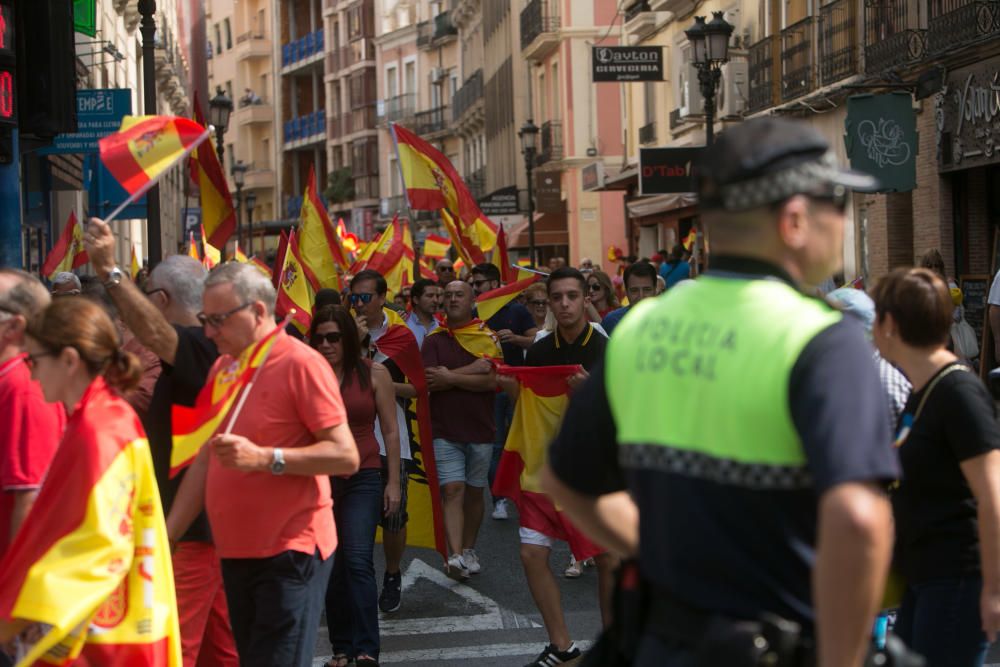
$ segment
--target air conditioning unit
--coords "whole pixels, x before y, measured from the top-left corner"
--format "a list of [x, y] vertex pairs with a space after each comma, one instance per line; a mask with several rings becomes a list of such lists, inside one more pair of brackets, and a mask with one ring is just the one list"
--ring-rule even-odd
[[379, 207], [379, 212], [382, 217], [388, 217], [390, 214], [390, 198], [380, 198]]
[[430, 78], [433, 83], [438, 83], [448, 78], [449, 74], [447, 69], [442, 67], [433, 67], [430, 71]]
[[678, 108], [680, 117], [685, 118], [694, 116], [699, 117], [704, 114], [704, 99], [701, 93], [697, 68], [692, 64], [682, 62], [681, 71], [678, 78], [680, 98]]
[[717, 96], [718, 117], [722, 118], [731, 117], [741, 117], [746, 109], [749, 95], [749, 85], [748, 62], [743, 59], [737, 59], [723, 65], [721, 72], [722, 79]]

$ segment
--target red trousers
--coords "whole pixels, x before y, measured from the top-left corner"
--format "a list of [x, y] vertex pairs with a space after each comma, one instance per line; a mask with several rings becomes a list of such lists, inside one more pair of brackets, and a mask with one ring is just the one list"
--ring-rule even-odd
[[184, 667], [239, 667], [239, 660], [232, 633], [219, 560], [212, 543], [196, 542], [179, 542], [173, 556], [173, 564]]

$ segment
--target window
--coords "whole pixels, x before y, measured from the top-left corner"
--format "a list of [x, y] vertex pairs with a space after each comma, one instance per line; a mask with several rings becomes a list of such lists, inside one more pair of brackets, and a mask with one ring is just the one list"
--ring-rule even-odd
[[386, 67], [385, 73], [386, 79], [385, 81], [386, 99], [390, 99], [395, 97], [399, 94], [398, 83], [398, 75], [397, 66]]
[[227, 169], [228, 173], [232, 173], [232, 168], [235, 162], [235, 158], [234, 145], [229, 143], [226, 147], [226, 154], [228, 161], [229, 168]]
[[226, 81], [225, 86], [226, 93], [230, 100], [234, 100], [232, 80]]
[[548, 121], [546, 91], [546, 81], [544, 73], [540, 73], [538, 79], [538, 98], [539, 120], [543, 122]]
[[648, 125], [655, 121], [655, 107], [656, 109], [655, 96], [656, 91], [655, 82], [646, 81], [644, 85], [644, 102], [645, 120], [644, 124]]
[[417, 89], [416, 80], [416, 62], [414, 61], [404, 62], [404, 72], [403, 93], [415, 93]]
[[265, 9], [260, 9], [255, 20], [256, 20], [256, 34], [262, 37], [266, 34], [266, 18]]
[[222, 54], [222, 45], [221, 32], [219, 24], [215, 24], [214, 28], [215, 36], [216, 54]]
[[552, 103], [552, 112], [553, 118], [561, 118], [561, 113], [560, 80], [558, 74], [558, 63], [553, 63], [551, 67]]
[[269, 94], [268, 74], [261, 74], [260, 81], [260, 89], [258, 94], [264, 102], [268, 102], [267, 101], [269, 97], [268, 92]]
[[265, 138], [261, 140], [262, 154], [255, 162], [255, 169], [265, 170], [270, 169], [270, 138]]
[[225, 34], [226, 42], [226, 50], [232, 49], [232, 36], [230, 19], [226, 18], [224, 21]]

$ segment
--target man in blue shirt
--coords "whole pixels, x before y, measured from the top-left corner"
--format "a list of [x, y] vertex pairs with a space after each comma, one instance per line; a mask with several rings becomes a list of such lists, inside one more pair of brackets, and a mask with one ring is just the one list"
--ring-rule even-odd
[[629, 265], [624, 274], [624, 281], [629, 301], [629, 305], [617, 309], [607, 314], [601, 322], [601, 326], [609, 337], [615, 327], [629, 310], [633, 306], [643, 300], [656, 294], [657, 270], [652, 264], [646, 261], [639, 261]]
[[659, 274], [664, 278], [666, 285], [665, 289], [669, 289], [679, 282], [690, 277], [690, 266], [688, 262], [683, 260], [684, 254], [684, 250], [682, 244], [675, 244], [666, 260], [659, 268]]

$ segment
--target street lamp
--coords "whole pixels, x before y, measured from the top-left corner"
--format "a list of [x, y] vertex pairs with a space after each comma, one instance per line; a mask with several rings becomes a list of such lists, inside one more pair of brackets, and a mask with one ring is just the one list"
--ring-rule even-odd
[[217, 86], [217, 95], [209, 101], [209, 123], [215, 127], [217, 144], [216, 151], [219, 159], [220, 167], [223, 167], [224, 145], [223, 141], [224, 135], [227, 130], [230, 117], [234, 107], [231, 99], [226, 96], [221, 86]]
[[246, 194], [245, 200], [248, 223], [249, 235], [249, 257], [254, 254], [253, 221], [253, 212], [256, 202], [257, 195], [252, 191], [251, 191]]
[[695, 24], [685, 32], [692, 49], [692, 62], [698, 70], [700, 90], [704, 99], [704, 107], [706, 119], [706, 145], [711, 146], [714, 140], [715, 96], [721, 80], [721, 66], [729, 61], [728, 54], [729, 41], [735, 27], [725, 20], [723, 12], [717, 11], [710, 22], [706, 23], [706, 17], [695, 17]]
[[237, 244], [242, 246], [243, 238], [242, 215], [240, 211], [242, 207], [242, 189], [245, 183], [245, 174], [249, 167], [241, 160], [236, 160], [231, 167], [231, 173], [236, 189], [237, 203], [236, 201], [237, 217]]
[[528, 218], [529, 238], [529, 255], [530, 265], [533, 269], [536, 265], [533, 187], [532, 174], [535, 164], [537, 149], [537, 136], [540, 130], [529, 117], [520, 129], [518, 133], [521, 143], [527, 177]]
[[[138, 0], [137, 9], [141, 17], [140, 32], [142, 39], [142, 62], [143, 110], [146, 115], [158, 115], [157, 102], [155, 58], [156, 4], [155, 0]], [[147, 193], [147, 223], [148, 253], [150, 268], [154, 267], [162, 258], [162, 249], [159, 186], [155, 184]]]

